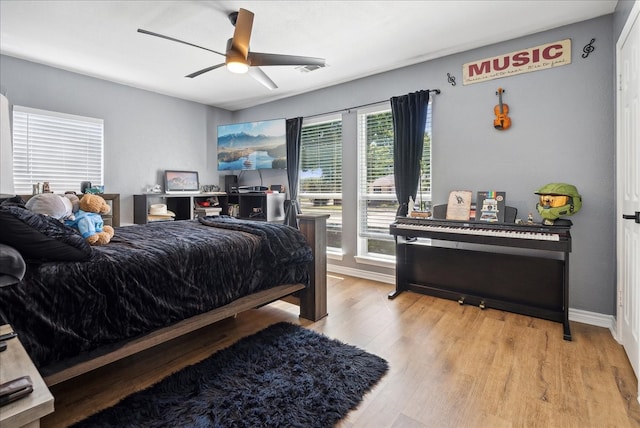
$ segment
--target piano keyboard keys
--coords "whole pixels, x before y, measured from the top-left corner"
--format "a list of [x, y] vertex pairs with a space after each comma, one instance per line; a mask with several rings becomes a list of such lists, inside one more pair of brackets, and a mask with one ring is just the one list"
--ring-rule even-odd
[[560, 241], [560, 234], [540, 232], [524, 231], [505, 229], [497, 229], [458, 227], [436, 226], [428, 224], [413, 224], [397, 223], [394, 227], [401, 229], [449, 233], [473, 235], [511, 238], [522, 239], [528, 239], [548, 241]]

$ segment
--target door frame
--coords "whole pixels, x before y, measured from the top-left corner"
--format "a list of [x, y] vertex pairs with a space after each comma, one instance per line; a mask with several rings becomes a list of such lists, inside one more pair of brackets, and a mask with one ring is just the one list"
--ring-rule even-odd
[[[621, 142], [621, 103], [619, 94], [621, 70], [620, 57], [620, 53], [622, 41], [626, 39], [634, 25], [640, 25], [640, 1], [636, 0], [628, 16], [624, 26], [616, 43], [616, 114], [616, 155], [618, 156], [619, 149]], [[618, 288], [621, 283], [620, 277], [621, 273], [619, 257], [616, 257], [616, 286], [617, 290], [616, 297], [616, 326], [615, 339], [622, 344], [622, 308], [628, 303], [623, 301], [624, 294], [622, 289]], [[622, 240], [622, 208], [622, 199], [621, 194], [618, 161], [616, 160], [616, 231], [616, 252], [619, 253]], [[636, 376], [640, 377], [640, 373], [636, 373]], [[640, 402], [640, 393], [637, 398]]]

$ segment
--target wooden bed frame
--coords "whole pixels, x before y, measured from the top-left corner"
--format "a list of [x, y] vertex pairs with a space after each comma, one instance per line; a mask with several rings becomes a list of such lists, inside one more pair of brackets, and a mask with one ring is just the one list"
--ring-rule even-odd
[[45, 383], [50, 386], [60, 383], [171, 340], [244, 311], [265, 305], [280, 299], [300, 306], [300, 317], [316, 321], [327, 315], [326, 272], [326, 220], [330, 215], [309, 215], [299, 215], [300, 230], [307, 240], [312, 250], [314, 261], [309, 264], [310, 283], [308, 288], [301, 284], [285, 284], [238, 299], [226, 305], [168, 326], [131, 341], [115, 350], [86, 361], [74, 365], [45, 377]]

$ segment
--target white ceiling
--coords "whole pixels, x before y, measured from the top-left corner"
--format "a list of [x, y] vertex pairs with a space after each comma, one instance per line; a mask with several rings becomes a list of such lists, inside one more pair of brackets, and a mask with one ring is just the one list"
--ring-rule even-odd
[[[0, 53], [127, 85], [230, 110], [237, 110], [497, 42], [612, 13], [618, 0], [582, 0], [412, 1], [232, 1], [48, 0], [38, 1], [0, 0]], [[251, 43], [252, 51], [321, 57], [326, 59], [327, 67], [306, 73], [291, 67], [261, 67], [279, 87], [271, 92], [249, 76], [232, 74], [223, 67], [193, 79], [185, 78], [187, 74], [224, 61], [222, 56], [197, 48], [138, 33], [139, 28], [163, 34], [214, 50], [223, 52], [234, 29], [226, 16], [242, 7], [255, 13]]]

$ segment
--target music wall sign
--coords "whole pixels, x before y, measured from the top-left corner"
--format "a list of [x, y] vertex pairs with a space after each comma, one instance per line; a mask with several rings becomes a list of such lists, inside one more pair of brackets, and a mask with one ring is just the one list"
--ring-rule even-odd
[[567, 65], [571, 63], [571, 39], [563, 40], [534, 47], [502, 55], [467, 63], [463, 65], [463, 85], [467, 85], [509, 76]]

